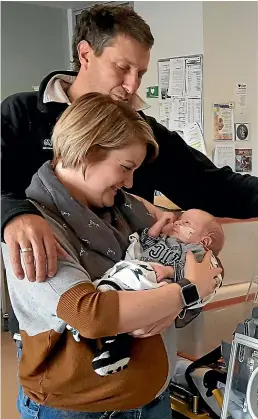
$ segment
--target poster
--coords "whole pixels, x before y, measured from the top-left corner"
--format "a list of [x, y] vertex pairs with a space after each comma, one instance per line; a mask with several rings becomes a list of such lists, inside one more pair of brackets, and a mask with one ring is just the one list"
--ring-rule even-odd
[[213, 104], [213, 140], [216, 141], [225, 140], [234, 141], [234, 129], [233, 108], [228, 104]]
[[235, 126], [235, 140], [238, 141], [248, 141], [249, 139], [249, 124], [247, 123], [236, 123]]
[[235, 148], [234, 144], [216, 144], [214, 154], [213, 161], [215, 165], [219, 168], [226, 166], [232, 167], [230, 168], [235, 171]]
[[182, 58], [177, 58], [173, 59], [170, 59], [170, 64], [169, 83], [169, 87], [168, 92], [169, 96], [183, 96], [184, 94], [185, 78], [185, 60]]
[[169, 81], [170, 68], [170, 64], [169, 60], [162, 60], [158, 62], [158, 73], [159, 81], [160, 95], [162, 100], [163, 100], [167, 99], [168, 95]]
[[252, 170], [252, 149], [242, 148], [238, 148], [240, 149], [235, 149], [235, 171], [238, 172], [251, 172]]

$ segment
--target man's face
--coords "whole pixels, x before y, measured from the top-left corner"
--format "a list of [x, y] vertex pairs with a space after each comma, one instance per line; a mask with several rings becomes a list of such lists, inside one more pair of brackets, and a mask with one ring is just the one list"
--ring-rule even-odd
[[111, 95], [115, 99], [126, 101], [130, 103], [132, 99], [132, 95], [137, 91], [141, 83], [142, 77], [147, 70], [150, 57], [150, 50], [146, 49], [132, 38], [121, 35], [118, 35], [110, 46], [105, 47], [100, 57], [96, 57], [91, 47], [87, 55], [87, 62], [84, 66], [83, 62], [80, 71], [82, 77], [87, 85], [87, 90], [93, 92], [98, 92]]

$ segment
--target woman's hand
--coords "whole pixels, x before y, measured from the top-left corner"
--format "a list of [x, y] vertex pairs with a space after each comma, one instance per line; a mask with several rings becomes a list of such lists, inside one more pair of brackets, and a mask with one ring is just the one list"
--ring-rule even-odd
[[188, 252], [186, 256], [185, 271], [185, 278], [192, 282], [197, 286], [200, 297], [202, 299], [213, 293], [216, 287], [216, 276], [222, 272], [222, 270], [220, 267], [216, 268], [211, 268], [211, 262], [212, 252], [208, 251], [205, 255], [202, 262], [198, 263], [195, 258], [192, 252]]
[[136, 338], [144, 338], [153, 336], [159, 334], [168, 328], [174, 321], [175, 320], [174, 316], [169, 316], [153, 324], [141, 329], [136, 330], [128, 334]]

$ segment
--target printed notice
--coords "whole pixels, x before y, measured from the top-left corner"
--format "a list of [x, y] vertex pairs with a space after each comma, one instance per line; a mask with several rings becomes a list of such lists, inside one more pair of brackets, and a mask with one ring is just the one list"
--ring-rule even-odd
[[188, 98], [187, 101], [187, 122], [188, 124], [195, 123], [195, 122], [201, 125], [202, 127], [202, 99], [200, 98]]
[[200, 126], [198, 123], [195, 123], [187, 125], [183, 131], [184, 135], [183, 137], [185, 142], [190, 146], [201, 152], [206, 155], [206, 149], [205, 145], [204, 140]]
[[179, 131], [184, 129], [186, 125], [186, 98], [184, 97], [173, 97], [172, 99], [171, 112], [169, 120], [169, 129], [175, 131], [179, 130]]
[[202, 70], [201, 61], [200, 57], [195, 57], [187, 59], [186, 60], [186, 95], [190, 97], [196, 97], [201, 96], [202, 92]]
[[228, 166], [233, 170], [235, 171], [235, 149], [234, 144], [218, 144], [220, 145], [216, 145], [213, 160], [215, 165], [219, 168], [226, 166]]
[[234, 129], [233, 110], [229, 104], [214, 104], [213, 109], [213, 141], [226, 140], [230, 140], [230, 141], [234, 140]]
[[241, 108], [245, 108], [247, 104], [247, 84], [245, 83], [238, 83], [236, 86], [236, 93], [237, 105]]
[[168, 92], [170, 96], [182, 96], [184, 95], [184, 91], [185, 69], [185, 61], [182, 57], [177, 59], [171, 59], [170, 62], [170, 67], [169, 84], [169, 88]]
[[161, 98], [162, 100], [167, 99], [168, 95], [169, 82], [170, 66], [170, 61], [168, 60], [166, 61], [159, 61], [158, 63], [158, 67], [159, 85]]
[[167, 128], [169, 128], [169, 120], [171, 112], [172, 107], [172, 103], [164, 100], [165, 101], [160, 102], [159, 107], [159, 122]]

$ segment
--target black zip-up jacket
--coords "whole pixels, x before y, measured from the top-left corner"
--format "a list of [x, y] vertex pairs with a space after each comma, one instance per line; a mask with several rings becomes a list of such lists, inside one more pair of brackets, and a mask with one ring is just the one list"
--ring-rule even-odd
[[[159, 190], [180, 207], [185, 210], [191, 208], [199, 208], [207, 211], [218, 217], [247, 218], [258, 217], [258, 178], [248, 175], [235, 174], [229, 167], [217, 169], [213, 163], [203, 154], [188, 146], [178, 134], [168, 130], [152, 118], [141, 113], [153, 130], [160, 149], [158, 158], [150, 164], [140, 167], [136, 172], [134, 178], [134, 186], [130, 192], [134, 193], [152, 202], [154, 190]], [[43, 95], [49, 80], [57, 74], [77, 75], [73, 71], [57, 71], [47, 76], [41, 83], [39, 92], [21, 93], [15, 94], [5, 99], [2, 103], [1, 109], [2, 117], [2, 238], [4, 226], [14, 217], [26, 213], [39, 214], [35, 207], [26, 200], [25, 191], [29, 185], [33, 175], [44, 162], [52, 158], [53, 153], [50, 139], [55, 122], [68, 105], [55, 102], [43, 103]]]

